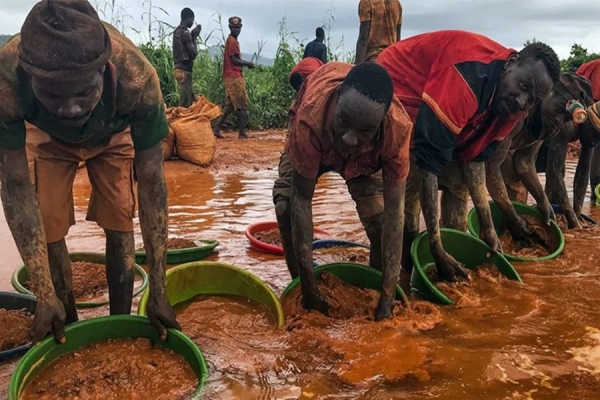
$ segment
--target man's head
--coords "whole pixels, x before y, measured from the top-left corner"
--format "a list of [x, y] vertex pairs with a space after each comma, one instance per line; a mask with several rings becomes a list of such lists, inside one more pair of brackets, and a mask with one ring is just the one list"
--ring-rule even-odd
[[318, 27], [317, 29], [316, 27], [316, 38], [320, 40], [323, 40], [325, 38], [325, 34], [323, 29], [322, 27]]
[[393, 86], [391, 78], [385, 69], [376, 63], [367, 62], [353, 67], [338, 89], [338, 98], [335, 110], [333, 129], [334, 143], [339, 152], [347, 157], [357, 152], [361, 147], [375, 138], [385, 115], [390, 106], [393, 96]]
[[186, 28], [191, 28], [193, 25], [195, 19], [195, 15], [191, 9], [186, 7], [187, 8], [182, 9], [181, 14], [181, 23], [182, 25], [188, 27]]
[[241, 32], [242, 26], [242, 19], [239, 17], [235, 16], [229, 18], [229, 24], [228, 24], [230, 31], [231, 35], [235, 38], [237, 38]]
[[34, 6], [26, 18], [21, 30], [19, 50], [19, 61], [22, 68], [30, 77], [33, 90], [38, 101], [52, 114], [60, 118], [65, 125], [80, 126], [86, 122], [100, 99], [103, 90], [104, 72], [111, 54], [111, 42], [108, 34], [91, 4], [85, 0], [42, 0]]
[[559, 80], [560, 72], [560, 63], [556, 54], [552, 48], [540, 42], [536, 42], [529, 45], [516, 54], [512, 55], [508, 60], [497, 87], [492, 104], [492, 111], [499, 116], [515, 116], [519, 114], [526, 114], [532, 107], [543, 99], [550, 91], [553, 85]]
[[290, 84], [294, 89], [297, 93], [298, 93], [304, 81], [304, 79], [303, 75], [299, 72], [295, 72], [290, 75], [289, 80]]
[[590, 81], [584, 77], [571, 72], [567, 72], [560, 75], [559, 81], [555, 83], [549, 94], [543, 99], [540, 105], [542, 130], [543, 128], [545, 135], [552, 135], [558, 132], [559, 128], [566, 123], [572, 121], [572, 115], [566, 110], [567, 103], [571, 100], [575, 100], [586, 106], [593, 104], [593, 95]]

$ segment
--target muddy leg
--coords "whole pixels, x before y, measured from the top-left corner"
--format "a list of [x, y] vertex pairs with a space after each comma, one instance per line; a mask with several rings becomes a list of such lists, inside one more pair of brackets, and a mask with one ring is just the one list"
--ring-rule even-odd
[[248, 114], [247, 110], [243, 109], [245, 110], [239, 110], [238, 113], [239, 130], [238, 137], [240, 139], [250, 138], [250, 136], [248, 136], [246, 132], [246, 128], [248, 120]]
[[379, 214], [379, 215], [373, 218], [370, 222], [365, 228], [367, 235], [370, 241], [370, 256], [369, 263], [370, 267], [378, 270], [382, 272], [382, 238], [383, 218], [383, 214]]
[[597, 146], [594, 150], [591, 167], [590, 175], [590, 179], [591, 201], [594, 206], [597, 199], [596, 198], [595, 192], [595, 188], [600, 182], [600, 146]]
[[73, 291], [72, 273], [70, 257], [68, 251], [65, 240], [63, 239], [57, 242], [47, 244], [49, 263], [53, 285], [57, 295], [63, 304], [66, 312], [66, 323], [70, 324], [78, 321], [78, 317], [76, 307], [76, 302]]
[[283, 249], [287, 267], [292, 279], [294, 279], [299, 276], [299, 267], [295, 255], [293, 246], [291, 224], [290, 204], [289, 200], [280, 200], [275, 204], [277, 221], [278, 222], [281, 239]]
[[464, 190], [455, 190], [444, 188], [442, 192], [441, 203], [441, 221], [442, 227], [454, 229], [465, 232], [467, 229], [467, 223], [468, 205], [467, 201], [468, 197], [468, 191]]
[[410, 170], [406, 185], [405, 195], [404, 228], [403, 236], [401, 266], [406, 271], [412, 271], [413, 265], [413, 261], [411, 255], [411, 247], [414, 240], [420, 232], [420, 218], [421, 210], [420, 195], [421, 175], [418, 168], [415, 163], [411, 160]]
[[213, 129], [214, 136], [218, 138], [223, 138], [222, 134], [220, 133], [220, 129], [221, 125], [226, 119], [233, 111], [233, 107], [231, 104], [227, 104], [223, 111], [222, 115], [215, 121], [212, 127]]
[[134, 266], [135, 262], [134, 253], [134, 237], [133, 232], [118, 232], [105, 229], [106, 239], [106, 273], [109, 289], [110, 311], [110, 315], [127, 314], [131, 314], [134, 277]]

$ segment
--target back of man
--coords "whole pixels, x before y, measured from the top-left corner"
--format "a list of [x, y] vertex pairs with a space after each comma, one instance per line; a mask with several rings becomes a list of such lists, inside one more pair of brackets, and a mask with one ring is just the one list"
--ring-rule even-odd
[[399, 0], [361, 0], [359, 4], [359, 17], [361, 23], [370, 21], [370, 25], [369, 36], [366, 53], [365, 61], [374, 61], [379, 54], [386, 48], [398, 41], [398, 26], [402, 24], [402, 8]]
[[189, 29], [183, 26], [178, 26], [175, 30], [173, 34], [173, 55], [175, 68], [190, 72], [193, 72], [193, 68], [194, 60], [190, 56], [187, 49], [183, 39], [183, 34], [189, 31]]
[[312, 41], [308, 43], [303, 54], [303, 58], [313, 57], [319, 59], [323, 63], [327, 63], [327, 49], [324, 43], [325, 34], [323, 28], [316, 28], [316, 38]]

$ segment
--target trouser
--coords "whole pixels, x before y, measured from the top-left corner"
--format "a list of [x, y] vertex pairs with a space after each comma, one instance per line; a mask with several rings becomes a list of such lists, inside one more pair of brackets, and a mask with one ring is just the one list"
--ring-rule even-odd
[[195, 99], [193, 92], [193, 77], [192, 72], [180, 69], [175, 69], [174, 71], [176, 80], [179, 86], [179, 106], [187, 108], [192, 105]]

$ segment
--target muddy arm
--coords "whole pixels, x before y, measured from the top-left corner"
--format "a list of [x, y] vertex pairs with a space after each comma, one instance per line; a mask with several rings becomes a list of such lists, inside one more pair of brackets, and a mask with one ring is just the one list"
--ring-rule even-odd
[[519, 218], [510, 200], [502, 174], [501, 170], [501, 166], [508, 155], [511, 143], [511, 139], [507, 138], [500, 143], [494, 156], [486, 162], [486, 183], [488, 191], [493, 200], [497, 205], [509, 223], [509, 225], [516, 225]]
[[382, 237], [383, 267], [382, 288], [378, 306], [376, 312], [376, 319], [381, 319], [392, 315], [392, 309], [395, 298], [395, 290], [400, 272], [402, 253], [402, 244], [404, 221], [404, 203], [405, 183], [395, 187], [390, 187], [390, 185], [384, 185], [383, 190], [384, 204]]
[[580, 217], [587, 187], [590, 177], [591, 165], [594, 152], [594, 147], [588, 146], [582, 144], [573, 184], [573, 209], [575, 214]]
[[326, 303], [321, 298], [317, 288], [316, 281], [312, 268], [312, 245], [314, 237], [314, 230], [312, 214], [312, 200], [316, 184], [316, 179], [308, 179], [293, 171], [292, 181], [291, 202], [291, 211], [292, 241], [296, 259], [299, 265], [299, 273], [304, 307], [308, 309], [316, 309], [322, 312], [327, 313]]
[[366, 56], [371, 24], [371, 21], [364, 21], [366, 22], [361, 22], [359, 30], [359, 35], [357, 40], [355, 60], [355, 64], [359, 64], [365, 60]]
[[480, 237], [491, 247], [493, 251], [498, 251], [500, 247], [499, 239], [493, 225], [489, 203], [487, 199], [486, 183], [485, 166], [485, 162], [469, 162], [462, 165], [464, 176], [480, 222]]
[[579, 228], [580, 224], [569, 199], [568, 194], [562, 172], [565, 163], [569, 139], [572, 133], [572, 124], [565, 124], [557, 136], [552, 139], [549, 144], [548, 158], [546, 176], [546, 186], [545, 190], [548, 197], [557, 198], [558, 204], [562, 209], [567, 219], [569, 228]]

